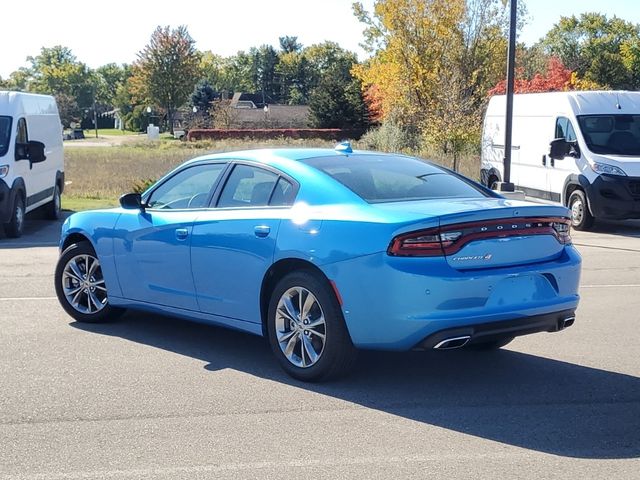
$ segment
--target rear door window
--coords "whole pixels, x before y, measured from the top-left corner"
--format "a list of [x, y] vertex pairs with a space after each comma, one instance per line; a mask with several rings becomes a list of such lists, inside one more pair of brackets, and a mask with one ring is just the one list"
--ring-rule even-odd
[[222, 208], [229, 207], [241, 208], [246, 207], [259, 207], [268, 205], [277, 183], [279, 182], [279, 175], [271, 171], [248, 165], [238, 164], [234, 168], [228, 179], [221, 193], [217, 206]]

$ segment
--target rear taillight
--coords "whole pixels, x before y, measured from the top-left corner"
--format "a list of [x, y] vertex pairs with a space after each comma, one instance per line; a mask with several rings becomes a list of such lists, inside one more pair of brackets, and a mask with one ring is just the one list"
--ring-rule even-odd
[[518, 218], [516, 219], [500, 219], [477, 222], [450, 225], [412, 232], [400, 235], [394, 238], [388, 248], [387, 253], [394, 256], [435, 256], [450, 255], [456, 253], [466, 244], [476, 240], [517, 236], [542, 235], [553, 235], [562, 245], [571, 244], [570, 229], [570, 220], [566, 218]]

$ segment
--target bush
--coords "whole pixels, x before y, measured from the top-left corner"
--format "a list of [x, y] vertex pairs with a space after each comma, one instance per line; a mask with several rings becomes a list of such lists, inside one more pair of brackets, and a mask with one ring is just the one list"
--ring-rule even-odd
[[397, 152], [410, 153], [419, 150], [421, 146], [417, 130], [403, 127], [393, 122], [385, 122], [378, 127], [371, 129], [362, 136], [359, 143], [360, 148], [388, 152]]

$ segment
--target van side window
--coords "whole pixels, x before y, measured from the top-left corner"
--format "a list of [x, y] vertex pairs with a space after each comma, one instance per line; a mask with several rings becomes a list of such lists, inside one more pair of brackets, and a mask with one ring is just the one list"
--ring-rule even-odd
[[553, 138], [565, 138], [566, 136], [567, 129], [568, 119], [564, 117], [559, 117], [556, 121], [555, 133], [555, 137]]
[[564, 138], [568, 142], [572, 142], [577, 140], [576, 136], [575, 131], [569, 119], [565, 117], [559, 117], [556, 121], [555, 136], [554, 138]]
[[17, 127], [16, 142], [19, 143], [28, 143], [28, 135], [27, 126], [25, 118], [21, 118], [18, 120]]
[[577, 140], [577, 138], [573, 127], [571, 123], [568, 119], [567, 121], [567, 125], [566, 136], [565, 138], [567, 142], [573, 142]]

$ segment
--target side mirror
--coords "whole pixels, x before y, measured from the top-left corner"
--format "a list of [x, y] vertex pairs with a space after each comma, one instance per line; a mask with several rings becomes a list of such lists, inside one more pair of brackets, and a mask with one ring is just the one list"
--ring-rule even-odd
[[141, 195], [138, 193], [130, 193], [120, 196], [119, 200], [121, 207], [125, 209], [133, 209], [144, 210], [144, 205], [142, 204]]
[[45, 161], [46, 159], [45, 151], [45, 147], [44, 143], [37, 141], [29, 141], [27, 145], [28, 158], [31, 163], [40, 163]]
[[557, 138], [550, 142], [550, 150], [549, 157], [556, 160], [561, 160], [565, 158], [569, 153], [571, 145], [563, 138]]

